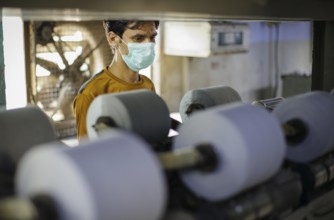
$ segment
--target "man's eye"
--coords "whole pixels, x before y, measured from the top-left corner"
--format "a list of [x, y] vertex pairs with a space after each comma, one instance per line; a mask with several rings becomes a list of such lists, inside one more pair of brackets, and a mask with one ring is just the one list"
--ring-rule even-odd
[[137, 41], [142, 41], [143, 39], [143, 37], [139, 36], [137, 37], [135, 37], [134, 40]]

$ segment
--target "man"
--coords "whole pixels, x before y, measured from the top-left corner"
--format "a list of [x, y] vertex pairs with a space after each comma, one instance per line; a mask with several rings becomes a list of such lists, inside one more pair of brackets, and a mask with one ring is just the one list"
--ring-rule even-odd
[[150, 66], [153, 62], [155, 55], [155, 39], [157, 35], [157, 30], [159, 25], [159, 21], [141, 21], [119, 20], [105, 20], [103, 24], [108, 42], [114, 54], [114, 57], [110, 65], [106, 66], [102, 71], [96, 74], [90, 79], [82, 85], [77, 95], [74, 100], [73, 105], [74, 113], [76, 118], [77, 130], [77, 136], [79, 141], [83, 140], [87, 135], [86, 122], [86, 118], [89, 106], [94, 99], [99, 95], [107, 93], [115, 93], [139, 89], [148, 89], [155, 92], [155, 88], [153, 83], [150, 79], [143, 75], [139, 74], [140, 70]]

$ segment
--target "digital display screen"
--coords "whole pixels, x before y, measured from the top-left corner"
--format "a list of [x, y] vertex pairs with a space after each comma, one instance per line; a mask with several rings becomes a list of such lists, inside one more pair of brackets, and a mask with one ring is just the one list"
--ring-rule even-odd
[[243, 32], [221, 32], [219, 33], [218, 34], [218, 46], [238, 45], [242, 45], [243, 43]]

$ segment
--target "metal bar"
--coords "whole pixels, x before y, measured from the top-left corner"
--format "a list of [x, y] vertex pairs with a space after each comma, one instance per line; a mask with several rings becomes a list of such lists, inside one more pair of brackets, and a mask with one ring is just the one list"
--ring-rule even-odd
[[334, 44], [333, 40], [334, 36], [334, 21], [314, 21], [313, 24], [313, 53], [312, 76], [311, 90], [316, 90], [331, 91], [334, 87], [334, 61], [333, 63], [334, 55]]

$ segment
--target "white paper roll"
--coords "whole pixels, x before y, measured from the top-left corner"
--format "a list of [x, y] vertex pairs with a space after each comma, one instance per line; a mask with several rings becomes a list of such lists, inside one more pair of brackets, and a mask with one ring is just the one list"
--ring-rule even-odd
[[211, 87], [198, 89], [188, 91], [182, 98], [180, 103], [179, 110], [182, 120], [183, 121], [187, 120], [188, 118], [191, 114], [188, 115], [187, 111], [189, 107], [193, 104], [199, 104], [205, 108], [205, 109], [219, 105], [235, 102], [240, 102], [241, 98], [237, 91], [230, 87], [226, 86], [213, 86], [215, 87]]
[[163, 100], [156, 94], [148, 90], [134, 90], [136, 91], [131, 91], [119, 93], [106, 94], [98, 96], [91, 104], [88, 110], [87, 117], [87, 129], [89, 138], [97, 138], [98, 134], [93, 127], [100, 116], [107, 116], [114, 120], [118, 127], [134, 132], [141, 136], [149, 142], [154, 142], [164, 140], [168, 135], [171, 125], [171, 121], [168, 108]]
[[273, 112], [279, 120], [281, 124], [283, 124], [293, 119], [299, 119], [304, 122], [307, 128], [307, 137], [298, 143], [288, 143], [287, 156], [286, 154], [287, 159], [297, 162], [308, 162], [317, 158], [334, 149], [334, 134], [333, 130], [334, 126], [334, 96], [333, 96], [326, 92], [318, 91], [314, 91], [289, 98], [278, 105]]
[[283, 132], [277, 119], [264, 109], [249, 104], [235, 103], [225, 105], [212, 108], [206, 111], [200, 112], [189, 118], [179, 129], [179, 134], [175, 139], [173, 148], [189, 148], [204, 143], [208, 143], [212, 145], [219, 159], [219, 164], [216, 170], [210, 173], [205, 173], [197, 171], [185, 172], [181, 174], [184, 182], [195, 194], [211, 201], [215, 201], [227, 199], [244, 190], [268, 179], [278, 171], [284, 158], [286, 146], [284, 140]]
[[56, 137], [55, 131], [50, 119], [41, 109], [36, 106], [27, 106], [27, 107], [10, 110], [4, 110], [0, 111], [0, 126], [1, 130], [0, 147], [0, 153], [5, 154], [13, 160], [13, 162], [17, 163], [25, 152], [34, 146], [43, 143], [45, 143], [57, 140], [57, 135]]
[[25, 197], [43, 193], [48, 195], [55, 199], [62, 220], [135, 220], [141, 219], [150, 220], [158, 220], [164, 211], [166, 200], [166, 189], [164, 175], [156, 156], [142, 140], [132, 134], [118, 131], [113, 131], [97, 140], [85, 143], [74, 148], [60, 149], [57, 143], [32, 149], [23, 158], [20, 164], [16, 178], [16, 187], [19, 195]]

